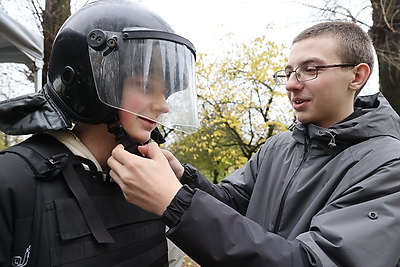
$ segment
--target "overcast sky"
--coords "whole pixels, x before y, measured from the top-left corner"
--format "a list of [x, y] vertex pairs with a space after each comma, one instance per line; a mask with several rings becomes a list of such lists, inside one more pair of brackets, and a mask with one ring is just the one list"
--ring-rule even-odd
[[[154, 11], [166, 20], [173, 28], [177, 33], [190, 40], [195, 46], [199, 53], [208, 53], [221, 45], [222, 41], [227, 34], [233, 33], [238, 41], [244, 41], [247, 39], [266, 35], [273, 41], [289, 44], [294, 35], [317, 20], [308, 15], [309, 9], [303, 5], [290, 0], [196, 0], [141, 0], [140, 3]], [[76, 7], [82, 6], [87, 0], [76, 0]], [[321, 2], [321, 0], [314, 0], [314, 2]], [[310, 0], [305, 2], [313, 3]]]
[[[269, 40], [286, 45], [290, 47], [292, 39], [302, 30], [314, 24], [323, 20], [318, 11], [308, 6], [316, 6], [321, 7], [327, 2], [324, 0], [142, 0], [141, 3], [154, 11], [164, 18], [174, 29], [179, 34], [190, 40], [195, 46], [198, 53], [219, 53], [224, 42], [224, 38], [228, 33], [233, 33], [237, 42], [245, 42], [249, 39], [265, 35]], [[368, 0], [336, 0], [340, 5], [357, 13], [360, 8], [370, 3]], [[377, 91], [378, 71], [374, 70], [371, 80], [367, 86], [363, 89], [362, 94], [369, 94]], [[370, 23], [371, 17], [368, 8], [359, 13], [364, 22]]]
[[[143, 5], [154, 11], [166, 20], [178, 34], [190, 40], [195, 46], [198, 53], [220, 53], [226, 40], [225, 35], [232, 33], [234, 37], [233, 41], [240, 42], [265, 35], [269, 40], [287, 45], [289, 47], [294, 36], [307, 27], [323, 20], [316, 10], [305, 5], [321, 6], [325, 4], [325, 0], [137, 0]], [[24, 24], [24, 17], [17, 13], [18, 1], [4, 0], [8, 13], [20, 22]], [[368, 0], [337, 0], [343, 7], [352, 10], [362, 7], [370, 3]], [[71, 8], [73, 12], [85, 4], [88, 0], [71, 0]], [[370, 22], [371, 17], [367, 8], [362, 15], [364, 21]], [[25, 22], [31, 28], [33, 25]]]
[[[291, 41], [295, 35], [305, 28], [315, 23], [323, 20], [317, 11], [305, 5], [321, 7], [326, 4], [326, 0], [134, 0], [151, 9], [165, 19], [177, 33], [190, 40], [195, 46], [198, 53], [208, 53], [221, 46], [227, 34], [233, 33], [237, 41], [244, 42], [249, 39], [266, 35], [269, 40], [290, 46]], [[30, 21], [33, 17], [21, 14], [20, 3], [14, 0], [1, 0], [6, 12], [19, 22], [35, 30], [36, 26]], [[345, 8], [356, 9], [369, 4], [369, 0], [335, 0]], [[84, 5], [89, 0], [71, 0], [72, 13]], [[370, 20], [368, 9], [364, 20]]]

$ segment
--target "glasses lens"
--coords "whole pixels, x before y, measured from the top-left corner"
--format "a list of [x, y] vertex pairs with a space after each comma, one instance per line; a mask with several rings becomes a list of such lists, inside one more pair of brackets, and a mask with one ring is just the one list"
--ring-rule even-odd
[[274, 75], [275, 83], [278, 85], [285, 85], [288, 79], [288, 76], [285, 70], [283, 70], [276, 72]]
[[304, 66], [299, 66], [296, 70], [296, 76], [298, 81], [301, 82], [308, 81], [316, 78], [318, 74], [317, 69], [314, 65], [302, 65]]

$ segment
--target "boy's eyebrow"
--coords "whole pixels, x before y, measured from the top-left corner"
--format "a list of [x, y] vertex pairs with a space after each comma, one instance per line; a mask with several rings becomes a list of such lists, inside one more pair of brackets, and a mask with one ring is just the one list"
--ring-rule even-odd
[[[311, 57], [311, 58], [305, 60], [299, 63], [301, 64], [297, 65], [300, 66], [310, 64], [316, 64], [320, 62], [322, 64], [323, 62], [324, 61], [319, 58], [315, 57]], [[290, 65], [287, 65], [285, 68], [285, 70], [291, 70], [294, 68]]]

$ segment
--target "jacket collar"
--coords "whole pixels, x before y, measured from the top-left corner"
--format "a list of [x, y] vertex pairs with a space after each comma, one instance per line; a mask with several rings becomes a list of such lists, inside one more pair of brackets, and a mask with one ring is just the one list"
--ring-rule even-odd
[[313, 147], [318, 147], [329, 150], [342, 150], [355, 144], [377, 136], [390, 136], [400, 140], [400, 119], [396, 112], [391, 108], [388, 102], [381, 93], [372, 95], [359, 97], [355, 102], [355, 112], [344, 120], [328, 128], [324, 128], [311, 124], [307, 124], [297, 123], [293, 130], [293, 138], [298, 142], [304, 144], [309, 144]]

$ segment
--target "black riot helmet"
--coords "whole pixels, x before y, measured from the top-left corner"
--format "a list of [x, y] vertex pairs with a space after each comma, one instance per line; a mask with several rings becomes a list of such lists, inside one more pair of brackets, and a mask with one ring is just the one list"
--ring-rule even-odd
[[88, 4], [73, 14], [64, 24], [59, 31], [54, 42], [50, 58], [48, 72], [48, 81], [45, 89], [52, 100], [66, 116], [77, 122], [82, 122], [90, 124], [111, 123], [115, 120], [118, 109], [141, 116], [140, 109], [122, 107], [121, 101], [124, 85], [135, 77], [135, 84], [140, 83], [142, 95], [151, 95], [151, 79], [161, 80], [164, 85], [164, 94], [170, 110], [159, 118], [148, 118], [169, 127], [192, 133], [198, 126], [197, 118], [194, 73], [195, 51], [193, 45], [187, 40], [180, 36], [175, 34], [171, 28], [162, 18], [140, 5], [129, 0], [99, 0]]

